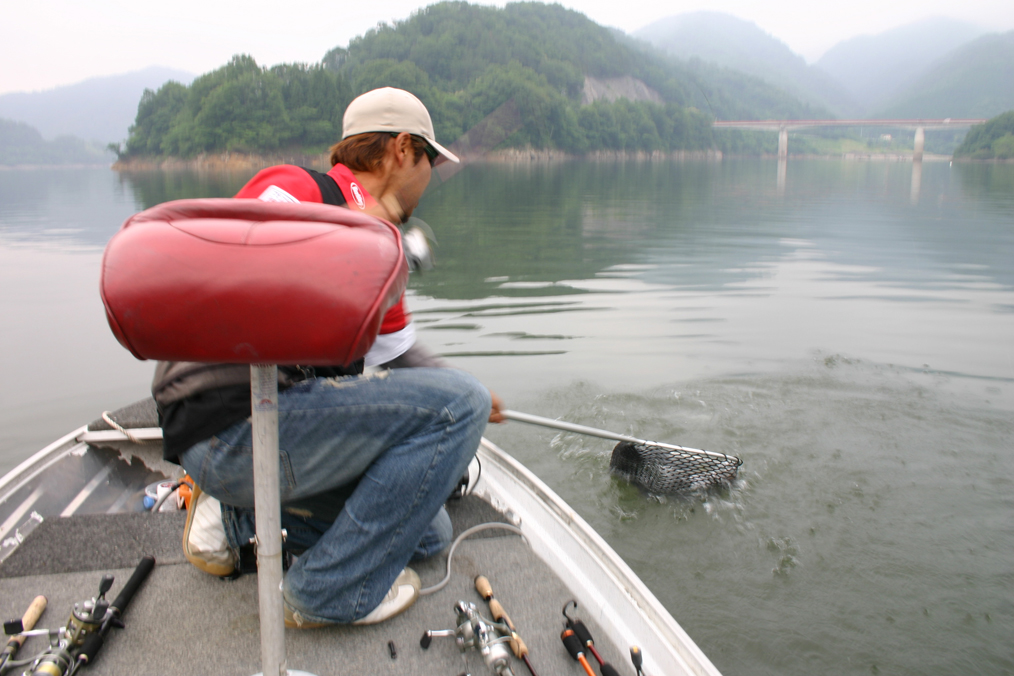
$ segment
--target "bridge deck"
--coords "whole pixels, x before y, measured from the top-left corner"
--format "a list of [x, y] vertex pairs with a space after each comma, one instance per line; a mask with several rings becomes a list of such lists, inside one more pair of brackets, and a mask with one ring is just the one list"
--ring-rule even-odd
[[945, 118], [943, 119], [849, 119], [841, 120], [833, 119], [785, 120], [758, 120], [716, 121], [711, 125], [716, 128], [724, 128], [770, 130], [794, 129], [818, 127], [839, 127], [862, 126], [915, 128], [932, 129], [965, 127], [985, 123], [988, 119], [956, 118]]

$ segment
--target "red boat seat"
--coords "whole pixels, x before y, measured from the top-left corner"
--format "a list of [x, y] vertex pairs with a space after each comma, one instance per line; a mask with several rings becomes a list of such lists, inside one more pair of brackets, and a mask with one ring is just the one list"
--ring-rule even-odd
[[398, 229], [387, 222], [332, 205], [264, 202], [246, 199], [195, 199], [163, 203], [130, 217], [107, 245], [102, 262], [100, 288], [109, 324], [118, 341], [139, 359], [228, 363], [346, 365], [364, 356], [377, 336], [385, 311], [397, 302], [404, 290], [408, 272]]

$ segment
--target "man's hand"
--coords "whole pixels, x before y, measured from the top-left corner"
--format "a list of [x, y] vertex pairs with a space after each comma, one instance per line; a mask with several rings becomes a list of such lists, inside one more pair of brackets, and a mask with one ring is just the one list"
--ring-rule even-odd
[[500, 412], [503, 407], [503, 404], [499, 397], [490, 389], [491, 398], [492, 402], [491, 411], [489, 418], [489, 423], [503, 423], [507, 420]]

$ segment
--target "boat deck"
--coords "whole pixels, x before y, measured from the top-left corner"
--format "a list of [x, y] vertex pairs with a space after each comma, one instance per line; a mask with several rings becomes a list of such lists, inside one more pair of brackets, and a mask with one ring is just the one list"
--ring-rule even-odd
[[[231, 582], [207, 575], [186, 563], [181, 550], [184, 512], [160, 513], [130, 512], [109, 514], [97, 513], [45, 519], [0, 566], [0, 612], [6, 618], [19, 617], [38, 593], [50, 600], [38, 627], [54, 628], [65, 624], [73, 604], [95, 595], [102, 574], [111, 573], [117, 577], [110, 595], [114, 597], [143, 555], [155, 556], [158, 565], [124, 614], [126, 629], [113, 630], [98, 658], [83, 673], [116, 675], [135, 672], [140, 666], [149, 673], [252, 674], [261, 671], [256, 575], [245, 575]], [[408, 612], [379, 625], [365, 627], [339, 626], [323, 629], [286, 631], [288, 666], [316, 674], [397, 674], [453, 676], [466, 672], [475, 676], [491, 673], [474, 650], [462, 655], [451, 638], [435, 638], [427, 651], [418, 642], [427, 629], [454, 629], [453, 604], [460, 599], [474, 602], [488, 618], [488, 609], [472, 586], [475, 575], [485, 575], [531, 650], [530, 658], [539, 676], [578, 676], [584, 672], [563, 648], [559, 636], [563, 626], [562, 607], [574, 594], [514, 533], [486, 530], [461, 543], [454, 557], [451, 580], [443, 590], [420, 599]], [[448, 505], [456, 533], [473, 524], [504, 518], [484, 501], [472, 496]], [[577, 611], [597, 639], [596, 648], [624, 674], [633, 673], [625, 648], [609, 645], [592, 617]], [[438, 582], [446, 571], [446, 558], [442, 555], [414, 566], [426, 587]], [[31, 637], [17, 657], [24, 658], [47, 647], [44, 637]], [[529, 673], [522, 662], [514, 659], [513, 668], [517, 675]], [[105, 504], [98, 496], [90, 497], [95, 512]], [[390, 657], [388, 642], [396, 645], [397, 658]]]
[[[256, 573], [226, 581], [203, 573], [184, 560], [181, 543], [185, 512], [143, 512], [144, 486], [181, 474], [180, 467], [164, 462], [153, 402], [147, 399], [113, 413], [111, 417], [132, 430], [133, 442], [101, 420], [67, 434], [0, 479], [0, 615], [19, 618], [37, 594], [48, 597], [48, 607], [37, 627], [55, 629], [66, 623], [74, 604], [94, 597], [104, 573], [117, 577], [108, 598], [114, 598], [144, 555], [154, 556], [157, 565], [124, 614], [126, 629], [112, 631], [99, 655], [81, 674], [168, 673], [247, 675], [261, 671]], [[482, 531], [461, 542], [453, 559], [450, 582], [440, 591], [421, 598], [403, 614], [379, 625], [286, 631], [288, 668], [316, 674], [411, 674], [415, 676], [447, 676], [492, 674], [475, 650], [461, 654], [452, 638], [434, 638], [428, 651], [419, 646], [425, 630], [455, 629], [457, 601], [473, 602], [486, 618], [489, 610], [472, 585], [476, 575], [485, 575], [531, 651], [529, 656], [538, 676], [583, 676], [585, 670], [569, 656], [561, 641], [564, 605], [574, 597], [581, 604], [575, 614], [586, 623], [602, 656], [624, 676], [634, 674], [627, 648], [635, 642], [645, 650], [645, 670], [653, 676], [720, 676], [718, 671], [638, 578], [587, 523], [539, 479], [501, 449], [483, 439], [477, 452], [483, 468], [473, 479], [473, 494], [447, 504], [456, 535], [476, 524], [498, 521], [522, 527], [526, 540], [504, 529]], [[444, 554], [413, 565], [426, 588], [442, 581], [448, 564]], [[17, 656], [23, 659], [47, 649], [45, 637], [30, 637]], [[514, 659], [511, 665], [516, 676], [530, 673], [522, 661]], [[398, 654], [393, 659], [388, 646], [392, 641]]]

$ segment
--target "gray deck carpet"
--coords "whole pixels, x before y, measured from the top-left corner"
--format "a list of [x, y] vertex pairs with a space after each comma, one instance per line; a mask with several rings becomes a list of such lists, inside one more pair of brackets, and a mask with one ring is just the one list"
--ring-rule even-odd
[[[82, 675], [120, 675], [129, 673], [250, 675], [260, 671], [256, 575], [247, 575], [231, 582], [208, 576], [186, 563], [181, 552], [182, 514], [85, 516], [46, 520], [0, 568], [0, 613], [6, 618], [19, 617], [36, 594], [47, 595], [50, 604], [40, 623], [41, 628], [63, 626], [74, 603], [92, 597], [104, 572], [117, 576], [110, 596], [115, 596], [142, 555], [153, 554], [159, 563], [124, 615], [126, 629], [113, 630], [96, 662], [82, 670]], [[566, 654], [559, 637], [564, 622], [560, 610], [573, 595], [516, 535], [494, 532], [492, 537], [471, 538], [460, 545], [453, 561], [451, 582], [441, 592], [422, 598], [404, 614], [372, 627], [339, 626], [314, 630], [287, 630], [286, 639], [289, 668], [305, 670], [320, 676], [335, 674], [392, 674], [450, 676], [467, 672], [475, 676], [492, 673], [474, 651], [461, 655], [450, 638], [436, 638], [428, 651], [420, 649], [419, 640], [425, 630], [454, 628], [453, 604], [460, 599], [476, 603], [485, 616], [489, 611], [472, 586], [475, 575], [485, 574], [531, 650], [531, 660], [540, 676], [582, 676], [584, 670]], [[490, 506], [472, 497], [449, 507], [456, 532], [474, 523], [501, 518]], [[593, 619], [577, 611], [598, 639], [597, 648], [623, 675], [633, 674], [625, 650], [605, 643]], [[426, 587], [442, 579], [447, 559], [441, 556], [414, 566]], [[45, 649], [44, 638], [30, 638], [18, 657]], [[514, 660], [514, 674], [529, 674], [522, 661]], [[397, 659], [389, 657], [388, 641], [396, 643]]]

